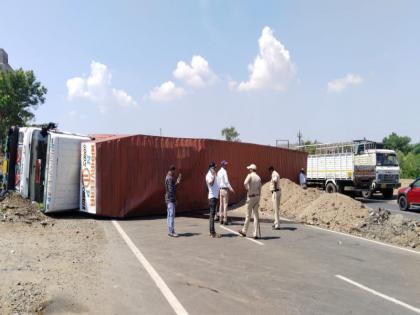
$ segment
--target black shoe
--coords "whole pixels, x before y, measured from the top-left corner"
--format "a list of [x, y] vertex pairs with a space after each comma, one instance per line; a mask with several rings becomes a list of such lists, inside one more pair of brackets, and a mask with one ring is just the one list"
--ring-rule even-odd
[[258, 236], [253, 236], [253, 239], [257, 240], [255, 239], [260, 239], [260, 237]]
[[214, 222], [218, 222], [219, 221], [219, 217], [217, 216], [214, 218]]
[[238, 229], [238, 233], [243, 237], [246, 237], [246, 235], [241, 228], [239, 231]]

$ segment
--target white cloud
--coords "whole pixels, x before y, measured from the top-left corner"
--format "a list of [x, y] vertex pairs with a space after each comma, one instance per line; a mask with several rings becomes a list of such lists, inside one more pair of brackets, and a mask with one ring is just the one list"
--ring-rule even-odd
[[176, 68], [173, 72], [173, 76], [177, 79], [184, 82], [188, 85], [194, 88], [198, 88], [213, 83], [217, 78], [213, 71], [210, 68], [207, 60], [202, 57], [198, 55], [193, 55], [190, 65], [183, 61], [179, 61]]
[[286, 90], [289, 83], [294, 77], [296, 72], [295, 65], [292, 63], [289, 51], [284, 46], [279, 40], [274, 37], [273, 30], [269, 27], [264, 27], [261, 35], [258, 41], [259, 45], [259, 53], [256, 57], [253, 63], [248, 66], [249, 72], [250, 72], [248, 81], [238, 83], [234, 81], [229, 82], [229, 88], [241, 91], [245, 91], [263, 89], [268, 89], [281, 91]]
[[154, 88], [149, 94], [150, 99], [154, 101], [162, 102], [174, 100], [181, 97], [186, 94], [185, 90], [181, 87], [177, 87], [172, 81], [168, 81], [166, 82], [165, 82], [159, 86]]
[[362, 83], [363, 83], [363, 78], [360, 76], [356, 74], [347, 74], [345, 77], [333, 80], [333, 81], [328, 82], [327, 89], [330, 92], [334, 92], [338, 93], [342, 91], [349, 85], [358, 85]]
[[123, 90], [116, 89], [112, 87], [112, 75], [108, 70], [107, 66], [98, 62], [92, 61], [90, 66], [91, 72], [87, 78], [79, 77], [75, 77], [67, 80], [67, 91], [69, 100], [82, 99], [88, 100], [98, 105], [101, 112], [106, 112], [111, 107], [115, 105], [123, 106], [127, 107], [132, 106], [136, 107], [137, 103], [128, 93]]

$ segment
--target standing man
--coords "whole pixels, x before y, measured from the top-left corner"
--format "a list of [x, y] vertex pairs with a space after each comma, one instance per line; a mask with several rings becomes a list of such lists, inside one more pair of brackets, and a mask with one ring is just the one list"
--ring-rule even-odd
[[271, 172], [270, 190], [272, 194], [272, 201], [274, 216], [274, 223], [272, 227], [273, 229], [278, 230], [280, 229], [280, 223], [279, 216], [281, 196], [280, 177], [280, 176], [273, 166], [270, 166], [269, 169], [270, 174]]
[[173, 165], [171, 165], [165, 179], [165, 199], [167, 206], [167, 214], [168, 236], [171, 237], [178, 237], [178, 234], [175, 233], [174, 224], [175, 213], [176, 205], [176, 191], [177, 187], [176, 186], [180, 184], [181, 180], [181, 175], [180, 173], [175, 181], [175, 175], [176, 167]]
[[304, 169], [302, 168], [299, 174], [299, 179], [300, 185], [302, 188], [306, 188], [306, 177]]
[[221, 163], [221, 167], [219, 171], [217, 173], [217, 179], [220, 190], [220, 203], [219, 210], [220, 224], [228, 225], [228, 220], [227, 213], [229, 198], [229, 191], [233, 193], [234, 193], [234, 190], [229, 182], [227, 173], [226, 168], [228, 164], [228, 162], [224, 160]]
[[247, 233], [248, 227], [250, 222], [251, 212], [253, 213], [254, 221], [254, 228], [253, 239], [258, 239], [259, 217], [258, 211], [261, 191], [262, 184], [261, 186], [261, 178], [257, 175], [256, 170], [257, 168], [255, 164], [252, 164], [247, 167], [249, 173], [245, 180], [244, 185], [246, 190], [248, 191], [247, 196], [247, 212], [243, 229], [238, 231], [240, 235], [245, 237]]
[[209, 217], [209, 225], [210, 237], [215, 238], [219, 238], [221, 234], [216, 234], [214, 226], [214, 221], [219, 194], [219, 188], [217, 179], [216, 166], [215, 162], [211, 162], [209, 166], [208, 172], [205, 178], [208, 190], [208, 196], [210, 212]]

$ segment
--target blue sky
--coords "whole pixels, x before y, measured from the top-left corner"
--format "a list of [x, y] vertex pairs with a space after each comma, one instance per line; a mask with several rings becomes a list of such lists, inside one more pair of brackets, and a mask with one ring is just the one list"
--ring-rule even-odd
[[8, 13], [0, 18], [0, 46], [8, 52], [10, 66], [34, 70], [40, 80], [48, 89], [47, 102], [36, 111], [37, 122], [56, 121], [63, 130], [85, 133], [130, 133], [159, 134], [160, 127], [166, 136], [220, 138], [220, 129], [232, 125], [237, 128], [243, 141], [274, 145], [276, 139], [288, 139], [294, 143], [299, 128], [306, 139], [316, 139], [324, 142], [343, 141], [364, 137], [379, 140], [393, 131], [420, 140], [420, 2], [416, 1], [131, 1], [2, 1], [0, 6]]

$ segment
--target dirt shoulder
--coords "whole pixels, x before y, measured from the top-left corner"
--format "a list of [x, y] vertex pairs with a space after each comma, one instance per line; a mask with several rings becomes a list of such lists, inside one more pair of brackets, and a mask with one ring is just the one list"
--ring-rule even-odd
[[102, 262], [101, 257], [105, 240], [102, 226], [92, 219], [78, 216], [69, 216], [57, 218], [46, 216], [39, 211], [37, 205], [23, 199], [16, 194], [10, 194], [0, 204], [0, 276], [1, 280], [0, 293], [0, 314], [29, 314], [89, 312], [89, 300], [95, 291], [99, 279]]

